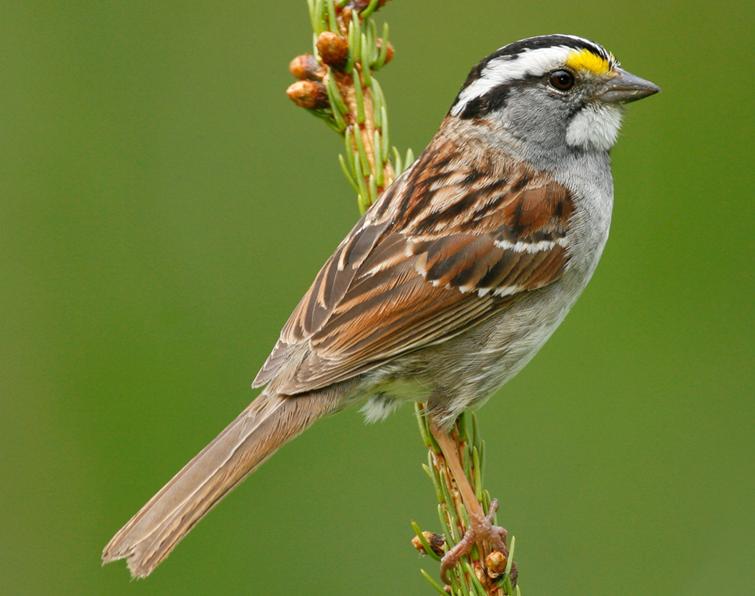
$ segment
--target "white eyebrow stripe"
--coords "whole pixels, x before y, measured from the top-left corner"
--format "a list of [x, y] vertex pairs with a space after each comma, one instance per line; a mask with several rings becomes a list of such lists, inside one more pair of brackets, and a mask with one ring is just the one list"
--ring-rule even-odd
[[564, 46], [554, 46], [527, 51], [511, 56], [504, 56], [491, 60], [483, 69], [479, 78], [462, 90], [456, 103], [451, 110], [452, 115], [457, 116], [463, 111], [469, 102], [476, 98], [484, 95], [496, 87], [511, 81], [523, 79], [531, 75], [540, 75], [564, 64], [568, 56], [575, 49]]

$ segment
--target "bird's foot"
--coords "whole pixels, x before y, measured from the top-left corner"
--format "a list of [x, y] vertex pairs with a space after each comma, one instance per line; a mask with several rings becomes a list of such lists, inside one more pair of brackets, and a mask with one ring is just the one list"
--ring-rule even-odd
[[508, 557], [508, 551], [506, 545], [508, 533], [505, 528], [494, 525], [495, 514], [499, 505], [497, 499], [491, 501], [488, 514], [483, 516], [475, 515], [470, 515], [470, 527], [460, 541], [442, 557], [440, 569], [441, 579], [448, 585], [447, 572], [452, 568], [465, 556], [471, 551], [475, 544], [481, 545], [485, 542], [492, 551], [498, 551]]

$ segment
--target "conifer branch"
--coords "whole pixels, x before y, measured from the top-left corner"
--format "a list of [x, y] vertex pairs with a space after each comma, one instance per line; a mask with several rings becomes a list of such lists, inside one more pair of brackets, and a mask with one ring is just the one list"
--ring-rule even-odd
[[[289, 99], [323, 121], [344, 138], [345, 153], [338, 156], [340, 167], [357, 196], [358, 208], [363, 213], [414, 159], [411, 149], [403, 156], [390, 142], [386, 100], [375, 74], [393, 59], [394, 50], [388, 38], [389, 30], [387, 23], [379, 29], [372, 17], [388, 0], [307, 0], [313, 33], [313, 51], [292, 59], [288, 69], [298, 80], [287, 89]], [[483, 486], [484, 443], [479, 435], [476, 417], [472, 412], [460, 416], [450, 433], [443, 433], [429, 424], [423, 404], [417, 404], [415, 412], [423, 442], [428, 451], [428, 460], [422, 467], [434, 486], [439, 520], [443, 534], [423, 530], [415, 521], [410, 524], [415, 534], [412, 543], [417, 550], [436, 561], [461, 542], [470, 526], [470, 516], [488, 516], [494, 523], [497, 503]], [[423, 569], [419, 571], [437, 593], [461, 596], [511, 596], [521, 594], [517, 584], [517, 569], [513, 562], [515, 539], [511, 537], [510, 543], [500, 545], [478, 544], [441, 578], [442, 584]], [[445, 441], [444, 449], [438, 444]]]

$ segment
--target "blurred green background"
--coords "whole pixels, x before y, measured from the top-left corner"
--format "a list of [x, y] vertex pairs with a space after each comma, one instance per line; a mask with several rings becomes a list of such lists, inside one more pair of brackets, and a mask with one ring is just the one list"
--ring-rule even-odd
[[[100, 568], [99, 551], [115, 530], [251, 399], [248, 384], [277, 337], [278, 330], [317, 270], [357, 217], [354, 199], [337, 167], [338, 138], [286, 99], [287, 61], [310, 46], [304, 0], [287, 2], [4, 2], [0, 11], [0, 477], [0, 592], [13, 595], [294, 594], [429, 594], [417, 568], [436, 569], [409, 547], [411, 518], [431, 527], [436, 521], [432, 488], [420, 469], [424, 454], [409, 407], [381, 425], [365, 426], [354, 410], [322, 422], [280, 453], [217, 508], [147, 582], [130, 582], [123, 564]], [[487, 485], [504, 502], [502, 519], [516, 537], [523, 592], [530, 595], [753, 594], [753, 394], [753, 91], [752, 4], [728, 2], [537, 2], [393, 0], [383, 14], [391, 23], [397, 58], [382, 74], [396, 145], [421, 150], [436, 128], [472, 63], [508, 41], [538, 33], [567, 32], [594, 38], [612, 49], [628, 69], [663, 86], [663, 94], [630, 107], [615, 159], [616, 203], [612, 237], [594, 280], [562, 327], [527, 369], [493, 398], [480, 414], [489, 454]]]

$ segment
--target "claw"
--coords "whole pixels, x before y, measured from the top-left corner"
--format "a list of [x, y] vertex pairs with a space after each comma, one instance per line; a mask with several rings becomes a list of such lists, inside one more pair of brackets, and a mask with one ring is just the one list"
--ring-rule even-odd
[[497, 550], [508, 556], [506, 544], [508, 534], [507, 529], [494, 525], [494, 517], [499, 505], [496, 498], [491, 501], [488, 514], [483, 516], [475, 515], [470, 515], [470, 527], [460, 541], [441, 558], [440, 574], [441, 578], [446, 584], [450, 584], [447, 575], [448, 570], [453, 568], [459, 561], [471, 551], [475, 544], [487, 543], [492, 550]]

